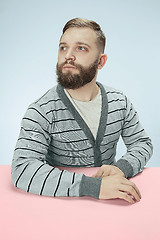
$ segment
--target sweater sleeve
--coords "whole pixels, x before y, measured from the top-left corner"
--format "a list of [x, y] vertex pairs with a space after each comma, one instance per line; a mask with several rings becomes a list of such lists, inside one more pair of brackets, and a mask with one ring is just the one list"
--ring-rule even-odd
[[114, 165], [120, 168], [124, 173], [126, 178], [134, 176], [140, 172], [142, 172], [149, 159], [151, 158], [153, 151], [153, 147], [150, 139], [145, 131], [142, 126], [139, 120], [138, 115], [133, 106], [131, 102], [126, 98], [126, 108], [123, 126], [122, 129], [122, 133], [121, 135], [124, 142], [127, 148], [127, 150], [126, 154], [119, 159]]
[[38, 104], [35, 103], [30, 105], [25, 114], [21, 122], [21, 127], [19, 135], [14, 152], [12, 163], [11, 171], [12, 181], [15, 187], [19, 188], [25, 191], [40, 195], [51, 196], [56, 197], [67, 196], [74, 196], [78, 197], [83, 196], [91, 196], [95, 198], [99, 199], [99, 194], [101, 183], [102, 178], [95, 178], [86, 176], [83, 174], [72, 172], [66, 170], [62, 170], [47, 163], [46, 157], [51, 139], [50, 131], [52, 126], [52, 124], [43, 110]]

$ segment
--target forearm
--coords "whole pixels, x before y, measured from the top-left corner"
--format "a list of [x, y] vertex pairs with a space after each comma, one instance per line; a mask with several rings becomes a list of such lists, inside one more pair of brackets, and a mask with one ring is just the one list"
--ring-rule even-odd
[[153, 152], [153, 147], [150, 139], [144, 129], [139, 120], [138, 115], [130, 101], [126, 98], [126, 109], [125, 113], [124, 122], [121, 135], [125, 145], [126, 145], [127, 150], [126, 154], [119, 159], [116, 164], [125, 174], [126, 177], [130, 177], [134, 176], [140, 172], [142, 172], [145, 166], [151, 157]]
[[124, 173], [127, 178], [129, 177], [133, 177], [134, 176], [140, 172], [142, 172], [145, 166], [151, 157], [153, 153], [153, 147], [150, 139], [148, 138], [144, 138], [131, 145], [127, 146], [127, 151], [125, 155], [115, 163], [115, 166], [119, 167]]
[[68, 196], [77, 196], [75, 197], [84, 196], [91, 196], [95, 198], [99, 197], [100, 184], [100, 180], [88, 177], [83, 174], [72, 172], [65, 170], [61, 170], [52, 166], [48, 164], [46, 160], [47, 146], [42, 145], [45, 141], [38, 143], [38, 140], [35, 144], [29, 136], [30, 135], [26, 136], [27, 131], [21, 130], [20, 136], [17, 142], [12, 162], [12, 169], [11, 173], [12, 177], [12, 181], [15, 187], [19, 188], [25, 191], [40, 195], [51, 196], [55, 197]]
[[[52, 196], [79, 196], [79, 188], [80, 184], [83, 174], [81, 174], [71, 173], [65, 170], [60, 170], [47, 164], [35, 159], [31, 159], [27, 158], [29, 159], [19, 159], [13, 160], [12, 165], [12, 180], [14, 185], [19, 188], [27, 192], [31, 192], [35, 194], [41, 195]], [[21, 165], [18, 164], [21, 162]]]
[[76, 197], [85, 196], [91, 196], [98, 199], [99, 198], [99, 194], [101, 182], [101, 178], [94, 178], [86, 176], [83, 174], [72, 172], [65, 170], [61, 170], [57, 168], [53, 167], [48, 164], [35, 159], [26, 159], [20, 158], [12, 161], [12, 181], [15, 187], [19, 188], [27, 192], [30, 192], [35, 194], [48, 196], [59, 197], [63, 196], [67, 197], [71, 197], [76, 196]]

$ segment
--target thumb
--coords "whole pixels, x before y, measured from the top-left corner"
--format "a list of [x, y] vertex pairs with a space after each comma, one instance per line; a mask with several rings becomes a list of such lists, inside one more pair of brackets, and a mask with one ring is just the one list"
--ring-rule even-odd
[[94, 177], [101, 177], [104, 172], [101, 168], [100, 168], [97, 173], [92, 176]]
[[96, 174], [95, 174], [90, 177], [96, 177]]

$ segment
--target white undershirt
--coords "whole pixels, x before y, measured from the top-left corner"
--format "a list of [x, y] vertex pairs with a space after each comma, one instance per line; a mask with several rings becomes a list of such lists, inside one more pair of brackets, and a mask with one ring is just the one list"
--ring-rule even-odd
[[96, 139], [96, 137], [99, 125], [99, 122], [101, 114], [102, 98], [100, 88], [99, 91], [95, 98], [88, 102], [84, 102], [77, 100], [73, 99], [68, 92], [64, 89], [66, 94], [74, 106], [86, 123], [90, 129], [95, 139]]

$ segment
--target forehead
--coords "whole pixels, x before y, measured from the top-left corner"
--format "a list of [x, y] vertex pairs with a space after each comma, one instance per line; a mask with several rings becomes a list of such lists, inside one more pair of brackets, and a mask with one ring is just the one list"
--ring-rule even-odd
[[86, 27], [79, 28], [75, 27], [70, 27], [72, 28], [67, 29], [63, 35], [62, 36], [60, 42], [66, 42], [68, 44], [73, 44], [77, 42], [83, 42], [89, 44], [90, 46], [94, 45], [92, 46], [96, 45], [97, 40], [97, 36], [94, 30], [91, 29]]

